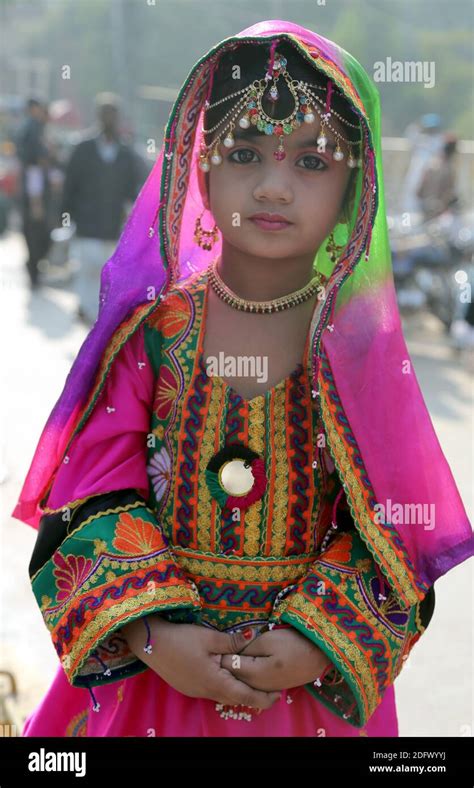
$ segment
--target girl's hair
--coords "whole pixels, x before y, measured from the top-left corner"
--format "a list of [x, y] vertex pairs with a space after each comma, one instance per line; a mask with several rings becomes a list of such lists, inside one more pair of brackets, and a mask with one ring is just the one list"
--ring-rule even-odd
[[[211, 104], [235, 92], [264, 77], [267, 70], [270, 53], [270, 45], [252, 44], [238, 44], [234, 49], [225, 51], [215, 67], [211, 93], [209, 100]], [[291, 78], [300, 79], [314, 85], [326, 88], [329, 78], [318, 69], [313, 67], [288, 41], [277, 45], [276, 51], [287, 59], [287, 69]], [[284, 118], [294, 110], [294, 100], [284, 81], [281, 77], [278, 82], [279, 97], [275, 102], [268, 100], [268, 92], [262, 103], [264, 111], [272, 118]], [[359, 117], [353, 109], [351, 104], [333, 82], [333, 90], [331, 98], [331, 107], [351, 124], [359, 124]], [[237, 99], [237, 97], [205, 111], [204, 128], [213, 128], [221, 121]], [[342, 210], [345, 222], [350, 219], [357, 169], [353, 169], [344, 196]], [[360, 139], [360, 131], [337, 121], [334, 115], [330, 120], [346, 138], [355, 142]], [[206, 144], [216, 137], [220, 130], [218, 129], [206, 139]], [[321, 99], [326, 102], [326, 92], [319, 92]], [[354, 146], [356, 157], [359, 153], [358, 146]]]

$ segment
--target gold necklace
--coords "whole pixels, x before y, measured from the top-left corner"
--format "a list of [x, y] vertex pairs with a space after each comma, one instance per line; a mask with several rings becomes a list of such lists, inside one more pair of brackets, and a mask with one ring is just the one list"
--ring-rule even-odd
[[209, 280], [213, 289], [220, 298], [231, 306], [242, 311], [261, 313], [270, 313], [291, 308], [309, 299], [315, 292], [325, 278], [320, 272], [317, 272], [313, 278], [301, 289], [275, 299], [268, 301], [252, 301], [244, 299], [235, 294], [223, 281], [217, 270], [217, 263], [219, 258], [216, 258], [208, 268]]

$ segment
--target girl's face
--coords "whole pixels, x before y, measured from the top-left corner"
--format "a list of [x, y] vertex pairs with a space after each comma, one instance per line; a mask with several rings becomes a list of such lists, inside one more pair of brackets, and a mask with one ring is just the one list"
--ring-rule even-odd
[[319, 152], [316, 140], [320, 127], [317, 119], [313, 124], [305, 124], [284, 137], [285, 159], [277, 161], [273, 155], [278, 143], [277, 137], [264, 135], [254, 127], [244, 130], [237, 126], [234, 131], [235, 145], [230, 149], [220, 145], [219, 150], [223, 160], [220, 165], [211, 165], [208, 183], [209, 187], [207, 196], [202, 182], [201, 189], [225, 242], [245, 254], [257, 257], [280, 259], [298, 256], [314, 255], [339, 220], [345, 194], [351, 172], [347, 165], [348, 150], [342, 145], [346, 157], [341, 161], [334, 160], [332, 156], [336, 141], [330, 130], [325, 131], [328, 138], [325, 152]]

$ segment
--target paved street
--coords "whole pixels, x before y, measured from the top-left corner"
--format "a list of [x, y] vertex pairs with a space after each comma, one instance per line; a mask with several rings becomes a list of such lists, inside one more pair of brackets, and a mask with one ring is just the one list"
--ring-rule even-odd
[[[44, 423], [61, 391], [71, 364], [87, 332], [73, 318], [76, 302], [71, 290], [47, 287], [30, 294], [23, 262], [25, 251], [22, 236], [11, 232], [0, 240], [3, 357], [2, 424], [4, 437], [0, 449], [2, 484], [0, 621], [2, 650], [0, 656], [0, 669], [14, 672], [19, 689], [21, 709], [25, 716], [35, 707], [48, 687], [56, 668], [57, 658], [30, 587], [27, 569], [36, 536], [35, 530], [10, 517]], [[473, 657], [473, 571], [472, 562], [461, 565], [436, 583], [436, 612], [427, 631], [416, 645], [396, 685], [401, 736], [471, 736], [473, 731], [472, 713]], [[413, 363], [443, 450], [448, 460], [468, 511], [472, 514], [471, 492], [473, 463], [472, 376], [448, 347], [445, 336], [434, 319], [416, 317], [405, 326]]]

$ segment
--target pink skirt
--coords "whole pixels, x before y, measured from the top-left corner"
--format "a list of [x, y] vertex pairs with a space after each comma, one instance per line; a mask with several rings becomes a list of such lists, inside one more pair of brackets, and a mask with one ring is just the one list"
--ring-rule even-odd
[[91, 695], [87, 689], [71, 687], [62, 668], [59, 664], [55, 678], [41, 703], [27, 718], [22, 731], [22, 737], [205, 737], [355, 737], [359, 736], [380, 737], [398, 737], [398, 725], [393, 684], [387, 689], [381, 702], [364, 728], [356, 728], [337, 716], [310, 694], [304, 686], [282, 691], [282, 698], [260, 714], [253, 713], [252, 720], [222, 719], [214, 701], [187, 696], [177, 691], [150, 669], [130, 678], [93, 689], [96, 700], [100, 705], [99, 711], [94, 711]]

